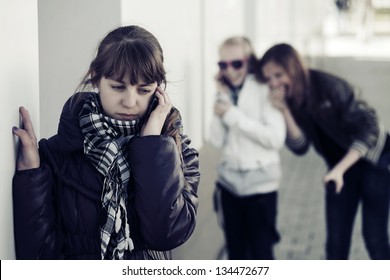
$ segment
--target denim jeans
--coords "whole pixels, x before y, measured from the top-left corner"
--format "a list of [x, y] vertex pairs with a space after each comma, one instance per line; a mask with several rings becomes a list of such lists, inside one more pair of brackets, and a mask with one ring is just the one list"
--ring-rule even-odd
[[278, 242], [280, 238], [276, 228], [277, 204], [277, 192], [259, 194], [243, 197], [238, 197], [225, 190], [218, 182], [216, 188], [220, 188], [223, 217], [223, 224], [229, 259], [239, 260], [250, 259], [254, 260], [265, 259], [274, 259], [273, 246]]
[[[327, 192], [326, 197], [326, 218], [327, 228], [326, 255], [327, 259], [348, 259], [354, 221], [360, 202], [362, 206], [362, 232], [365, 245], [371, 259], [390, 259], [389, 235], [388, 231], [389, 213], [390, 189], [390, 171], [386, 168], [375, 166], [363, 160], [361, 160], [349, 169], [344, 176], [344, 186], [341, 192], [338, 194]], [[389, 155], [384, 153], [381, 160], [383, 164], [383, 158]]]

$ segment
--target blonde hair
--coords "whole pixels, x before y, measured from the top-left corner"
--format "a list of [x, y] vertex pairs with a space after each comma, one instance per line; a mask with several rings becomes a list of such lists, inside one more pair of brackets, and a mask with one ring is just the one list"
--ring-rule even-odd
[[243, 48], [245, 54], [248, 59], [248, 63], [249, 67], [248, 68], [249, 72], [253, 72], [254, 67], [257, 59], [256, 54], [251, 42], [248, 37], [242, 36], [235, 36], [227, 38], [223, 41], [219, 48], [219, 53], [223, 48], [231, 46], [238, 46]]
[[220, 50], [225, 47], [228, 46], [242, 46], [246, 55], [249, 56], [254, 55], [255, 57], [255, 52], [250, 41], [247, 37], [243, 36], [235, 36], [233, 37], [227, 38], [227, 39], [223, 41], [219, 49]]

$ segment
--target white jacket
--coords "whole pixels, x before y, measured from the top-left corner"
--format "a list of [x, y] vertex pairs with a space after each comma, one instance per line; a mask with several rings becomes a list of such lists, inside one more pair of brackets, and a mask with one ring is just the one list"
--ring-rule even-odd
[[284, 119], [281, 112], [272, 105], [268, 97], [268, 86], [258, 83], [251, 74], [247, 76], [242, 89], [239, 95], [237, 106], [232, 105], [228, 111], [226, 111], [222, 118], [215, 116], [212, 121], [209, 141], [217, 148], [222, 148], [222, 155], [220, 164], [231, 169], [242, 171], [265, 168], [274, 165], [279, 165], [280, 159], [279, 151], [284, 145], [286, 134], [286, 127]]

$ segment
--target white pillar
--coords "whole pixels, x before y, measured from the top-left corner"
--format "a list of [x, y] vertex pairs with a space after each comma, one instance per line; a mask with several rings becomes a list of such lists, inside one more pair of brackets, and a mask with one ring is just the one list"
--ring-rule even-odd
[[39, 93], [38, 60], [38, 23], [37, 2], [29, 0], [0, 0], [0, 36], [1, 40], [0, 47], [0, 78], [1, 92], [0, 111], [2, 114], [2, 120], [0, 124], [1, 154], [2, 159], [0, 165], [0, 222], [1, 226], [0, 245], [0, 259], [15, 259], [14, 247], [13, 224], [12, 179], [15, 170], [15, 166], [18, 140], [12, 135], [12, 126], [19, 126], [19, 116], [18, 109], [21, 104], [28, 109], [38, 136], [39, 136]]

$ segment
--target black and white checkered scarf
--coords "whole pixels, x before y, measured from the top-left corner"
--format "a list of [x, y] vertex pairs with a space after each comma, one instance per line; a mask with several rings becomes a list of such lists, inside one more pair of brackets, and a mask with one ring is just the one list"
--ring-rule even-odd
[[97, 93], [93, 93], [86, 101], [80, 113], [79, 123], [84, 137], [84, 153], [92, 162], [96, 168], [104, 177], [103, 189], [101, 199], [103, 209], [107, 215], [104, 225], [102, 225], [100, 230], [101, 242], [101, 259], [123, 259], [124, 251], [134, 249], [133, 241], [130, 237], [130, 230], [127, 218], [127, 212], [126, 207], [128, 195], [127, 192], [127, 186], [131, 172], [129, 164], [126, 160], [125, 155], [127, 151], [127, 144], [131, 138], [139, 133], [140, 120], [126, 121], [116, 120], [103, 115], [98, 95]]

